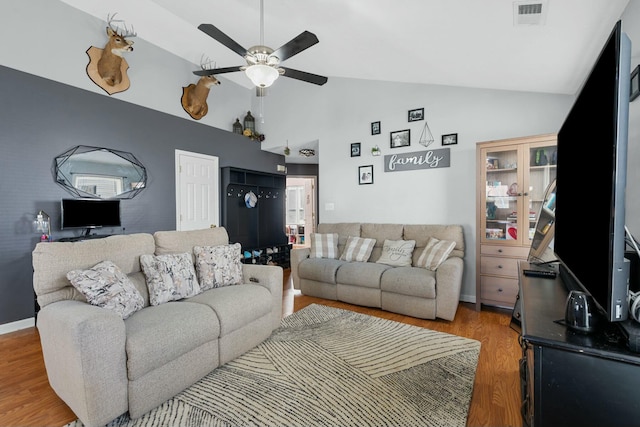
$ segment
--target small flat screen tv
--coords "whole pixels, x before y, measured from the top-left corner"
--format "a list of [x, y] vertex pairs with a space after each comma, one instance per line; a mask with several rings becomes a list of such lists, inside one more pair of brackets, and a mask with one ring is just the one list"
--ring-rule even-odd
[[628, 314], [628, 263], [625, 259], [625, 201], [628, 131], [631, 42], [622, 30], [622, 21], [617, 21], [558, 133], [554, 252], [559, 260], [560, 274], [568, 290], [583, 290], [591, 295], [599, 309], [610, 322], [627, 320]]
[[91, 229], [106, 227], [121, 227], [120, 208], [120, 199], [62, 199], [61, 204], [61, 229], [86, 229], [88, 234]]

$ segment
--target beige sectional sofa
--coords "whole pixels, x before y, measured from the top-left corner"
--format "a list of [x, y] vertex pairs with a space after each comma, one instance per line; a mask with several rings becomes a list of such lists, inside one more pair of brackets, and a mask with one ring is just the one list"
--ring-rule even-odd
[[[338, 234], [337, 255], [326, 257], [314, 257], [311, 248], [294, 248], [291, 253], [291, 273], [294, 287], [306, 295], [373, 307], [419, 318], [453, 320], [458, 306], [463, 274], [464, 239], [462, 225], [432, 225], [353, 223], [326, 224], [318, 225], [317, 234], [311, 236], [311, 246], [318, 244], [314, 236]], [[377, 262], [382, 257], [385, 241], [397, 242], [402, 241], [415, 241], [415, 247], [410, 255], [409, 266], [394, 266]], [[455, 242], [450, 244], [451, 251], [434, 270], [417, 266], [430, 238], [440, 242]], [[367, 262], [342, 260], [349, 236], [376, 240]]]
[[[217, 367], [251, 349], [267, 338], [281, 324], [283, 272], [281, 267], [260, 265], [237, 265], [242, 272], [242, 283], [205, 290], [194, 296], [151, 306], [147, 280], [141, 265], [141, 256], [192, 253], [195, 246], [228, 245], [228, 235], [224, 227], [193, 231], [166, 231], [115, 236], [78, 242], [63, 242], [39, 243], [33, 253], [33, 284], [41, 310], [36, 316], [47, 373], [51, 386], [86, 426], [104, 425], [128, 410], [130, 418], [137, 418], [194, 383]], [[66, 273], [79, 269], [90, 269], [104, 260], [110, 260], [122, 271], [142, 296], [141, 307], [125, 318], [111, 310], [89, 304], [84, 295], [71, 285]], [[120, 306], [126, 306], [128, 301], [119, 301]]]

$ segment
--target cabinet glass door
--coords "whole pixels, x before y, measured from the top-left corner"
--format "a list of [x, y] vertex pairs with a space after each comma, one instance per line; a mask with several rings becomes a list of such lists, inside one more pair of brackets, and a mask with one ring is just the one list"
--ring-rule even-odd
[[[500, 147], [483, 149], [486, 162], [484, 170], [485, 174], [485, 182], [484, 197], [486, 208], [486, 213], [483, 226], [484, 230], [483, 237], [486, 242], [497, 241], [516, 244], [520, 243], [518, 230], [523, 228], [519, 222], [522, 217], [521, 212], [524, 204], [522, 193], [523, 184], [522, 171], [518, 164], [522, 161], [522, 156], [517, 146], [504, 146]], [[524, 226], [525, 233], [528, 228]]]
[[529, 227], [528, 241], [530, 244], [535, 235], [535, 227], [538, 220], [546, 191], [549, 186], [556, 179], [556, 170], [557, 156], [556, 145], [541, 144], [530, 145], [528, 152], [528, 165], [527, 183], [528, 193]]

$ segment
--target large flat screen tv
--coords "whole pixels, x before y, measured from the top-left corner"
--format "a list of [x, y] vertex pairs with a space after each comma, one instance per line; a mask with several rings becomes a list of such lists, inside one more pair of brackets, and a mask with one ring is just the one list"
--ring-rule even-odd
[[628, 263], [625, 259], [625, 203], [630, 79], [631, 42], [622, 30], [622, 22], [617, 21], [579, 93], [558, 134], [557, 149], [557, 167], [554, 251], [558, 259], [561, 277], [569, 290], [577, 289], [589, 292], [600, 310], [610, 322], [626, 320], [628, 315]]
[[74, 229], [81, 228], [86, 229], [87, 235], [91, 229], [105, 227], [121, 227], [120, 208], [120, 199], [62, 199], [61, 204], [61, 229]]

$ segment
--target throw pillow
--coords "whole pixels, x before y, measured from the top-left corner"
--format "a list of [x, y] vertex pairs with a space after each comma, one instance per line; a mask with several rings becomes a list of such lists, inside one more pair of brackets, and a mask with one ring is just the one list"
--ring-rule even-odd
[[196, 270], [201, 290], [205, 290], [219, 287], [240, 284], [243, 280], [243, 274], [241, 259], [241, 243], [234, 243], [234, 244], [210, 246], [197, 246], [193, 248], [194, 253], [196, 260]]
[[435, 271], [442, 262], [444, 262], [455, 247], [455, 242], [453, 241], [439, 240], [431, 236], [417, 262], [416, 267], [420, 267]]
[[190, 253], [182, 253], [180, 254], [152, 255], [146, 254], [140, 256], [140, 261], [143, 272], [146, 278], [149, 294], [150, 304], [154, 306], [192, 296], [200, 293], [200, 288]]
[[405, 266], [411, 266], [413, 250], [414, 250], [416, 242], [415, 240], [385, 240], [380, 258], [375, 262], [388, 265], [400, 267]]
[[338, 233], [332, 233], [322, 234], [318, 233], [311, 233], [311, 247], [310, 258], [323, 258], [338, 259]]
[[144, 303], [143, 297], [130, 280], [112, 261], [104, 261], [97, 264], [89, 270], [74, 270], [67, 273], [67, 277], [71, 283], [87, 300], [90, 304], [111, 310], [117, 313], [124, 319], [143, 307]]
[[365, 262], [369, 259], [377, 239], [356, 237], [349, 236], [345, 245], [345, 248], [339, 260]]

